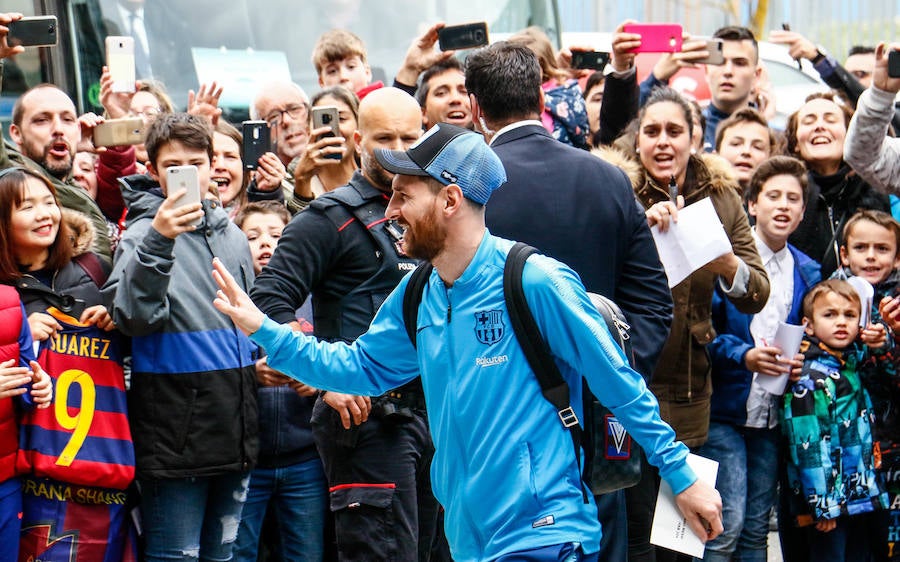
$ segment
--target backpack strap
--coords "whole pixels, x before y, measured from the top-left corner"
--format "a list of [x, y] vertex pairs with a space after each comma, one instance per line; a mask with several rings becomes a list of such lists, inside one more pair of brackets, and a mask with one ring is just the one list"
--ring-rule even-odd
[[416, 268], [411, 276], [404, 293], [402, 306], [403, 318], [408, 337], [414, 348], [417, 348], [416, 337], [418, 310], [420, 305], [424, 289], [427, 282], [433, 269], [433, 265], [429, 262], [422, 262]]
[[98, 257], [93, 252], [86, 252], [73, 258], [74, 262], [79, 265], [95, 284], [98, 288], [102, 288], [107, 278], [107, 275]]
[[[538, 381], [543, 395], [556, 409], [563, 426], [569, 430], [579, 471], [581, 470], [581, 452], [582, 428], [570, 402], [570, 389], [554, 361], [549, 347], [543, 337], [525, 298], [522, 277], [526, 261], [531, 254], [538, 253], [536, 249], [523, 243], [516, 243], [510, 250], [505, 263], [503, 279], [504, 297], [515, 336], [526, 357], [528, 362]], [[584, 502], [588, 503], [587, 490], [582, 480], [582, 490]]]

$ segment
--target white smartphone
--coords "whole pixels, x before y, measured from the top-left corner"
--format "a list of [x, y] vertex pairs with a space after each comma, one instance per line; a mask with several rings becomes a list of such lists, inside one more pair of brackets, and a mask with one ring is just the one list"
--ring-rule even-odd
[[113, 81], [112, 91], [116, 93], [135, 92], [136, 69], [135, 71], [134, 39], [129, 36], [109, 36], [105, 39], [107, 66]]
[[[177, 199], [175, 203], [175, 207], [179, 207], [196, 203], [201, 203], [201, 194], [198, 170], [196, 166], [190, 165], [185, 166], [173, 166], [166, 169], [167, 182], [166, 187], [167, 193], [174, 193], [182, 189], [187, 189], [186, 193]], [[202, 222], [202, 218], [190, 223], [196, 227]]]

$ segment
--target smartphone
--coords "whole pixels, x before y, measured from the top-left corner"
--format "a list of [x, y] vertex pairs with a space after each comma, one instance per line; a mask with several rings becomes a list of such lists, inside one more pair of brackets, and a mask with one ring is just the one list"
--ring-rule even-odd
[[258, 160], [266, 153], [271, 151], [271, 138], [269, 126], [266, 121], [258, 120], [242, 121], [242, 160], [244, 164], [244, 168], [248, 170], [254, 170], [258, 168]]
[[120, 119], [109, 119], [97, 125], [93, 130], [93, 144], [97, 147], [104, 147], [142, 144], [144, 136], [144, 121], [140, 118], [122, 118]]
[[[339, 111], [337, 107], [329, 106], [322, 106], [318, 107], [313, 107], [311, 110], [313, 129], [324, 127], [330, 127], [332, 132], [323, 134], [324, 137], [333, 136], [335, 137], [340, 136], [339, 127]], [[343, 156], [335, 153], [326, 155], [325, 158], [334, 159], [339, 159]]]
[[891, 50], [888, 54], [888, 76], [892, 78], [900, 78], [900, 51], [895, 50]]
[[705, 51], [706, 49], [709, 53], [709, 57], [695, 61], [698, 63], [710, 65], [723, 65], [725, 61], [723, 49], [723, 39], [707, 39]]
[[486, 22], [478, 22], [453, 26], [448, 26], [441, 28], [438, 32], [438, 43], [440, 51], [467, 49], [487, 45], [488, 43], [488, 30]]
[[571, 67], [577, 69], [585, 69], [604, 70], [610, 60], [610, 53], [599, 51], [577, 51], [572, 51], [572, 58]]
[[32, 17], [24, 17], [17, 21], [7, 23], [8, 31], [7, 41], [10, 46], [55, 46], [58, 41], [58, 24], [56, 16], [34, 16]]
[[641, 34], [641, 45], [630, 52], [635, 53], [650, 52], [657, 53], [672, 53], [681, 51], [683, 30], [681, 24], [627, 24], [622, 28], [625, 33]]
[[109, 36], [105, 38], [106, 56], [106, 63], [113, 81], [112, 91], [116, 93], [135, 93], [136, 70], [135, 69], [134, 38], [129, 36]]
[[[180, 207], [201, 202], [201, 192], [197, 167], [192, 165], [185, 166], [173, 166], [166, 169], [167, 181], [167, 193], [173, 193], [183, 188], [187, 190], [185, 194], [176, 200], [174, 207]], [[202, 218], [189, 224], [195, 226], [199, 226], [202, 221]]]

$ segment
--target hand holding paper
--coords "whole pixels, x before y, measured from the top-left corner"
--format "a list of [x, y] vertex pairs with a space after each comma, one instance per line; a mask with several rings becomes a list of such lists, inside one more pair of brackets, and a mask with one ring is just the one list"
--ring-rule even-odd
[[685, 279], [693, 272], [719, 257], [732, 252], [732, 247], [709, 197], [677, 211], [677, 222], [668, 220], [670, 215], [662, 216], [674, 207], [671, 202], [656, 204], [646, 213], [656, 245], [669, 282], [669, 286], [673, 287]]
[[723, 531], [721, 498], [714, 486], [718, 468], [716, 461], [689, 453], [687, 460], [688, 464], [696, 474], [698, 479], [694, 484], [675, 497], [670, 486], [663, 480], [660, 485], [651, 532], [650, 542], [655, 545], [691, 555], [699, 558], [703, 556], [706, 541], [714, 539]]
[[790, 360], [798, 354], [804, 333], [806, 327], [788, 324], [781, 322], [778, 327], [771, 347], [778, 350], [777, 360], [780, 366], [780, 372], [774, 373], [766, 369], [750, 369], [760, 374], [755, 379], [760, 387], [772, 394], [781, 395], [786, 387], [790, 374]]

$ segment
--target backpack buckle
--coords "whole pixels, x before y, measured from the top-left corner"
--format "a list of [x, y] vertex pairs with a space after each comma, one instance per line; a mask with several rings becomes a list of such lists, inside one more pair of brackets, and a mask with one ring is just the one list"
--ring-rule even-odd
[[579, 421], [576, 414], [571, 406], [568, 407], [557, 412], [560, 419], [564, 427], [569, 428], [578, 425]]

